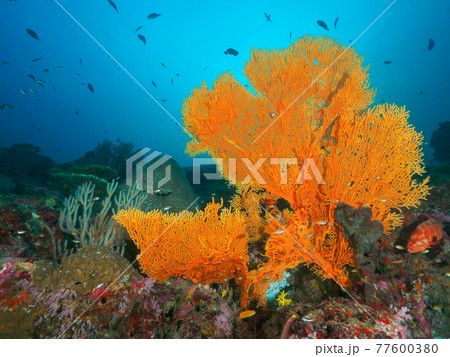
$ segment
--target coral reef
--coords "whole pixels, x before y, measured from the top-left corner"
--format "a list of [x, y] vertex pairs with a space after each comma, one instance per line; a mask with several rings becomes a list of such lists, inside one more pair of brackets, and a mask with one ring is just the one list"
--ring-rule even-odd
[[[331, 278], [346, 287], [350, 282], [344, 267], [353, 264], [353, 252], [334, 220], [335, 203], [344, 202], [354, 207], [369, 206], [375, 220], [380, 220], [386, 233], [402, 223], [396, 209], [416, 206], [428, 193], [427, 179], [419, 183], [412, 178], [424, 173], [421, 150], [422, 138], [407, 121], [408, 115], [404, 108], [386, 104], [368, 108], [373, 100], [374, 90], [369, 89], [367, 69], [362, 67], [363, 59], [350, 48], [346, 48], [330, 38], [305, 36], [283, 50], [252, 50], [249, 62], [245, 65], [244, 73], [257, 94], [250, 92], [229, 73], [224, 74], [215, 81], [213, 89], [208, 89], [205, 84], [194, 90], [183, 106], [183, 117], [186, 130], [196, 139], [187, 145], [187, 152], [192, 155], [204, 152], [232, 163], [221, 165], [222, 172], [228, 180], [239, 185], [256, 181], [273, 196], [282, 198], [290, 204], [291, 212], [284, 211], [284, 231], [279, 234], [280, 224], [273, 223], [273, 231], [264, 248], [269, 261], [262, 263], [262, 269], [249, 271], [242, 293], [242, 303], [245, 307], [253, 299], [258, 299], [260, 304], [265, 304], [265, 292], [270, 282], [280, 280], [284, 271], [303, 263], [325, 278]], [[253, 180], [248, 175], [248, 165], [236, 165], [236, 159], [242, 157], [259, 169]], [[312, 170], [316, 180], [307, 171]]]

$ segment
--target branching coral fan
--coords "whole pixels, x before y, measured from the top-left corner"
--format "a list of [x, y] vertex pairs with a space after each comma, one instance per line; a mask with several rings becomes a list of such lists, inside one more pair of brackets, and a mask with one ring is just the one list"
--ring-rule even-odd
[[226, 279], [234, 278], [240, 281], [247, 276], [247, 263], [248, 259], [247, 248], [248, 238], [245, 228], [245, 221], [243, 216], [232, 212], [228, 209], [221, 209], [222, 204], [211, 202], [205, 209], [194, 214], [186, 211], [175, 214], [167, 214], [157, 210], [147, 213], [134, 209], [119, 211], [114, 217], [118, 223], [126, 227], [129, 234], [142, 253], [137, 257], [145, 274], [159, 281], [166, 280], [171, 277], [184, 277], [195, 282], [207, 283], [222, 282]]
[[[365, 206], [372, 208], [373, 219], [382, 220], [386, 233], [400, 223], [400, 215], [394, 211], [402, 207], [416, 206], [428, 193], [427, 178], [421, 184], [413, 180], [414, 175], [424, 173], [421, 150], [422, 136], [407, 123], [408, 114], [404, 108], [385, 104], [369, 108], [373, 101], [374, 91], [369, 88], [367, 68], [362, 67], [363, 58], [357, 55], [354, 50], [339, 44], [330, 38], [305, 36], [283, 50], [252, 50], [250, 60], [243, 71], [256, 93], [249, 91], [229, 73], [223, 74], [215, 81], [213, 89], [208, 89], [205, 84], [194, 90], [183, 106], [183, 114], [186, 130], [197, 140], [188, 144], [187, 152], [192, 155], [207, 151], [215, 158], [225, 159], [221, 170], [226, 178], [240, 185], [249, 181], [249, 169], [237, 159], [245, 158], [257, 167], [262, 179], [258, 183], [273, 196], [287, 200], [294, 212], [283, 212], [285, 232], [271, 235], [266, 245], [266, 251], [269, 261], [257, 270], [250, 271], [244, 283], [241, 300], [244, 307], [253, 297], [265, 304], [265, 292], [270, 282], [281, 279], [283, 271], [304, 262], [324, 278], [331, 277], [343, 285], [349, 285], [344, 266], [353, 264], [353, 253], [334, 220], [334, 210], [339, 201], [356, 207]], [[309, 163], [312, 158], [324, 180], [322, 184], [312, 179], [302, 163]], [[278, 160], [278, 166], [266, 158], [293, 158], [298, 160]], [[229, 168], [236, 163], [235, 171]]]

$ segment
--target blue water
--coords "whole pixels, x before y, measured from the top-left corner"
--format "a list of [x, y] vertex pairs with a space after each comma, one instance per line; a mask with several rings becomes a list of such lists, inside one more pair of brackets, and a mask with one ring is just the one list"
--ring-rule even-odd
[[[282, 48], [288, 46], [290, 31], [294, 40], [305, 34], [329, 35], [346, 44], [351, 40], [357, 52], [365, 58], [368, 65], [371, 85], [377, 88], [376, 104], [383, 100], [407, 107], [411, 114], [410, 121], [428, 140], [440, 121], [449, 121], [450, 43], [450, 5], [449, 1], [398, 0], [379, 18], [392, 1], [202, 1], [136, 1], [114, 0], [119, 13], [105, 0], [59, 0], [60, 5], [68, 11], [73, 19], [53, 0], [0, 0], [0, 105], [6, 103], [16, 108], [0, 110], [0, 146], [8, 146], [16, 142], [25, 142], [41, 146], [42, 153], [60, 162], [76, 159], [105, 139], [131, 141], [139, 148], [146, 146], [173, 156], [182, 165], [189, 165], [192, 161], [183, 151], [189, 138], [175, 121], [182, 124], [181, 109], [183, 100], [204, 81], [210, 86], [219, 73], [230, 71], [241, 81], [246, 83], [242, 70], [251, 48]], [[147, 37], [145, 46], [134, 32], [139, 25], [143, 28], [137, 32]], [[240, 51], [238, 56], [223, 55], [228, 47]], [[27, 28], [34, 30], [41, 40], [35, 40], [26, 33]], [[43, 81], [43, 88], [29, 78], [28, 73]], [[317, 25], [317, 20], [326, 21], [330, 32]], [[147, 15], [154, 12], [163, 14], [154, 20], [147, 19]], [[436, 43], [431, 51], [426, 50], [431, 37]], [[19, 91], [32, 88], [37, 92], [24, 95]], [[426, 157], [431, 159], [432, 149], [425, 146]], [[266, 21], [264, 12], [271, 15], [272, 23]], [[86, 83], [91, 83], [96, 93], [89, 91]], [[333, 24], [336, 17], [340, 17], [335, 30]], [[80, 26], [84, 27], [98, 43], [93, 40]], [[391, 64], [385, 65], [384, 60], [392, 60]], [[37, 62], [31, 62], [35, 58], [43, 58]], [[140, 83], [147, 93], [136, 82]]]

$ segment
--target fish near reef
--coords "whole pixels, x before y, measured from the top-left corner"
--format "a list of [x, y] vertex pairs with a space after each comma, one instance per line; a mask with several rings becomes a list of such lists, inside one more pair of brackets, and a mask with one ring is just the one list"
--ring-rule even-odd
[[434, 219], [430, 219], [420, 224], [419, 224], [413, 232], [408, 242], [407, 249], [407, 253], [417, 253], [422, 252], [433, 246], [438, 244], [443, 235], [443, 228], [441, 224]]
[[113, 9], [118, 13], [118, 11], [117, 7], [113, 1], [112, 0], [108, 0], [108, 2]]
[[144, 43], [145, 46], [146, 44], [146, 39], [143, 35], [139, 34], [137, 35], [140, 40]]
[[152, 13], [148, 15], [147, 18], [148, 19], [152, 20], [157, 18], [161, 16], [161, 13], [157, 14], [159, 13]]
[[435, 43], [433, 39], [429, 39], [429, 43], [427, 49], [430, 51], [434, 48], [435, 44]]
[[318, 25], [328, 31], [329, 31], [329, 28], [328, 28], [326, 23], [324, 21], [318, 20], [317, 23]]
[[225, 51], [224, 52], [225, 55], [229, 54], [232, 55], [236, 56], [240, 53], [238, 51], [232, 48], [229, 48]]
[[37, 40], [40, 40], [36, 32], [32, 30], [27, 28], [26, 31], [28, 34], [28, 35]]
[[94, 89], [93, 86], [89, 83], [88, 82], [87, 86], [89, 90], [93, 93], [94, 93]]

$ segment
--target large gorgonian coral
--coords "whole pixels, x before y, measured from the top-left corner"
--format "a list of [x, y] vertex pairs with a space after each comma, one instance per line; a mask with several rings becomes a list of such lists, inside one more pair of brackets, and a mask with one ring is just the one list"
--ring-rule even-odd
[[[197, 140], [188, 144], [187, 152], [192, 155], [207, 151], [215, 158], [225, 159], [222, 168], [224, 176], [240, 185], [249, 173], [248, 168], [237, 160], [235, 174], [227, 164], [227, 159], [245, 158], [253, 164], [260, 165], [258, 171], [264, 181], [259, 184], [273, 196], [287, 200], [294, 212], [283, 211], [284, 232], [273, 232], [265, 246], [269, 261], [256, 270], [250, 271], [243, 287], [241, 301], [244, 306], [254, 297], [265, 303], [265, 292], [270, 282], [281, 279], [283, 271], [304, 262], [324, 278], [331, 277], [343, 285], [348, 285], [348, 280], [344, 267], [353, 264], [353, 253], [334, 220], [334, 208], [339, 201], [356, 207], [365, 206], [372, 208], [374, 219], [382, 221], [386, 232], [399, 224], [400, 216], [394, 212], [402, 207], [416, 206], [428, 193], [427, 178], [421, 184], [413, 180], [414, 175], [424, 173], [421, 150], [422, 136], [407, 123], [408, 114], [404, 108], [386, 104], [367, 109], [373, 101], [374, 91], [369, 88], [367, 69], [362, 66], [363, 59], [352, 48], [348, 48], [327, 37], [304, 36], [284, 50], [252, 50], [250, 60], [243, 71], [256, 93], [249, 91], [229, 73], [224, 74], [215, 81], [213, 89], [208, 89], [205, 84], [194, 90], [183, 106], [183, 116], [186, 130]], [[313, 159], [325, 182], [321, 184], [314, 180], [306, 180], [300, 185], [296, 179], [304, 172], [301, 165], [308, 158]], [[298, 162], [289, 161], [276, 165], [271, 164], [269, 158], [295, 158]]]
[[236, 279], [240, 281], [246, 277], [248, 256], [247, 251], [248, 237], [244, 226], [245, 221], [243, 216], [228, 209], [221, 209], [222, 203], [211, 202], [203, 211], [195, 213], [185, 211], [174, 214], [167, 214], [157, 210], [146, 213], [135, 209], [121, 210], [114, 217], [118, 223], [125, 227], [141, 253], [138, 257], [143, 272], [160, 282], [173, 277], [184, 277], [198, 283], [204, 283], [222, 282], [226, 279]]

